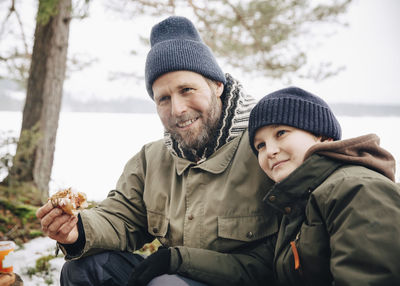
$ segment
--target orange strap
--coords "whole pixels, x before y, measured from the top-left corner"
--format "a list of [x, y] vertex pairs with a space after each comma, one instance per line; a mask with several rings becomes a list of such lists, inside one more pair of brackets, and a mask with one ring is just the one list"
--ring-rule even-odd
[[291, 241], [290, 243], [291, 247], [294, 257], [295, 270], [298, 270], [300, 267], [300, 261], [298, 251], [297, 249], [294, 241]]

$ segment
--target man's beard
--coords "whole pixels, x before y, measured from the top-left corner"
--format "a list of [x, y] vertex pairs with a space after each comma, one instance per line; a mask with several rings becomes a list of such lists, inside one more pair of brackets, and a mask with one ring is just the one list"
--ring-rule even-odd
[[203, 122], [202, 126], [200, 127], [200, 131], [197, 135], [192, 131], [197, 131], [189, 129], [183, 137], [176, 129], [172, 129], [168, 128], [168, 131], [171, 135], [178, 143], [182, 148], [190, 150], [191, 149], [199, 150], [205, 147], [208, 143], [212, 141], [215, 136], [218, 127], [221, 114], [221, 102], [218, 102], [217, 96], [213, 93], [207, 114], [205, 116], [198, 112], [187, 114], [169, 122], [169, 126], [176, 126], [177, 121], [183, 122], [191, 118], [202, 118]]

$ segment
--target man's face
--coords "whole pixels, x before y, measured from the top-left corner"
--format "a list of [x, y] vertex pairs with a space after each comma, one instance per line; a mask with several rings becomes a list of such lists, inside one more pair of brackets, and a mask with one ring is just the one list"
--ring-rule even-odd
[[172, 136], [176, 140], [185, 148], [190, 149], [198, 149], [206, 145], [213, 135], [218, 124], [222, 109], [222, 104], [220, 97], [223, 91], [223, 83], [216, 84], [210, 83], [202, 75], [188, 71], [174, 71], [161, 76], [154, 82], [152, 87], [158, 114], [165, 128]]
[[261, 167], [268, 176], [275, 182], [280, 182], [293, 172], [298, 167], [303, 163], [304, 157], [308, 149], [322, 140], [321, 137], [317, 137], [306, 131], [289, 126], [283, 125], [268, 125], [257, 130], [254, 139], [254, 146], [258, 152], [258, 160]]

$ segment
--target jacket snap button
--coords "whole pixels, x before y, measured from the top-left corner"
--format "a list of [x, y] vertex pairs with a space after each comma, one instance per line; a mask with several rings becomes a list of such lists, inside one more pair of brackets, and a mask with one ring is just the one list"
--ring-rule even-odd
[[194, 217], [191, 213], [188, 217], [188, 220], [193, 220]]
[[268, 198], [270, 202], [274, 202], [276, 200], [276, 196], [272, 195]]
[[289, 214], [291, 211], [291, 207], [285, 207], [284, 209], [286, 214]]
[[250, 239], [253, 238], [254, 235], [253, 232], [251, 232], [251, 231], [247, 233], [246, 236], [246, 237]]
[[154, 233], [158, 233], [158, 228], [154, 227], [153, 230]]

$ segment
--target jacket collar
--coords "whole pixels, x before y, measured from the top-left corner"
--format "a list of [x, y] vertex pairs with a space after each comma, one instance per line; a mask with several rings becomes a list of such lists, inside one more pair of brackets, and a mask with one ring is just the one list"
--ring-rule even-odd
[[315, 154], [310, 157], [299, 167], [295, 170], [284, 180], [274, 185], [272, 189], [266, 195], [263, 200], [282, 212], [288, 214], [297, 209], [304, 207], [310, 193], [316, 188], [335, 170], [343, 164], [341, 163], [321, 155]]
[[212, 155], [207, 159], [200, 160], [199, 162], [195, 163], [186, 159], [179, 157], [175, 155], [172, 155], [175, 162], [176, 170], [177, 174], [180, 175], [188, 168], [192, 166], [214, 174], [218, 174], [223, 172], [227, 168], [231, 161], [239, 145], [240, 141], [242, 137], [247, 135], [247, 131], [241, 134], [243, 135], [237, 137], [220, 148]]

